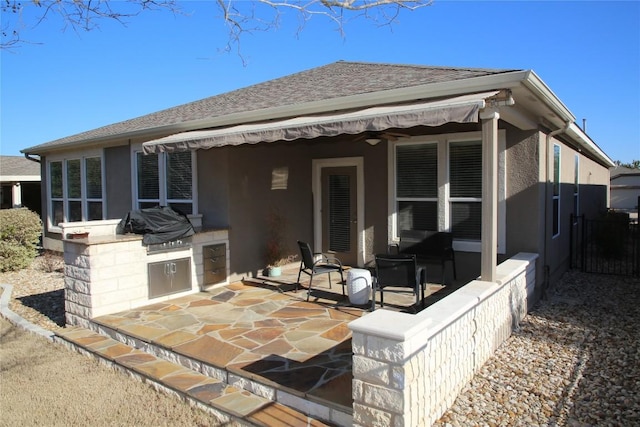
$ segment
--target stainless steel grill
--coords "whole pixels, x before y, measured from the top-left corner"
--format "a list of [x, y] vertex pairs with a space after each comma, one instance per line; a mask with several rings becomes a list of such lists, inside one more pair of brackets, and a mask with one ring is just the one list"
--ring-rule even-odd
[[181, 250], [190, 248], [192, 245], [190, 239], [183, 239], [181, 240], [176, 240], [155, 244], [151, 244], [147, 246], [147, 254], [153, 254]]

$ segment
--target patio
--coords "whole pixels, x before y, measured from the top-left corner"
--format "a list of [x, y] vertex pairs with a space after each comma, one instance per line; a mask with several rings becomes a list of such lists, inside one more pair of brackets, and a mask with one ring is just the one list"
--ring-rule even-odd
[[[111, 336], [142, 341], [135, 346], [155, 347], [155, 352], [170, 354], [169, 358], [185, 358], [195, 360], [209, 367], [210, 375], [237, 385], [259, 394], [268, 389], [285, 392], [298, 398], [294, 400], [314, 403], [350, 415], [352, 411], [352, 361], [351, 332], [346, 324], [370, 312], [370, 306], [352, 306], [344, 296], [336, 274], [331, 289], [326, 278], [314, 278], [314, 290], [308, 303], [306, 288], [293, 292], [298, 270], [291, 268], [278, 278], [258, 277], [219, 288], [124, 312], [94, 318], [93, 322]], [[410, 293], [385, 293], [385, 308], [398, 311], [413, 311], [414, 296]], [[451, 288], [429, 283], [426, 290], [427, 301], [439, 299], [438, 291]]]

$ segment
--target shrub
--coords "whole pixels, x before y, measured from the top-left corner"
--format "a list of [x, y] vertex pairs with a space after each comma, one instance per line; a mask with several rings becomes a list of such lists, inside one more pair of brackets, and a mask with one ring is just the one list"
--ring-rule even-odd
[[64, 268], [64, 260], [60, 253], [50, 250], [46, 250], [41, 253], [42, 264], [41, 264], [43, 271], [48, 272], [46, 273], [62, 272]]
[[0, 271], [13, 271], [25, 268], [29, 265], [37, 255], [37, 248], [42, 231], [42, 224], [39, 216], [35, 213], [25, 208], [11, 209], [0, 210]]

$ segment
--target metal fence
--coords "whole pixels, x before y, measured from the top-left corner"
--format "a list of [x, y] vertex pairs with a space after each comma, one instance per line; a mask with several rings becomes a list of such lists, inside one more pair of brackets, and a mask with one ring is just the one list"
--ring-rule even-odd
[[571, 242], [570, 252], [571, 266], [587, 273], [609, 274], [640, 277], [640, 230], [637, 220], [630, 220], [628, 214], [613, 212], [609, 212], [603, 217], [596, 219], [587, 219], [583, 216], [570, 215]]

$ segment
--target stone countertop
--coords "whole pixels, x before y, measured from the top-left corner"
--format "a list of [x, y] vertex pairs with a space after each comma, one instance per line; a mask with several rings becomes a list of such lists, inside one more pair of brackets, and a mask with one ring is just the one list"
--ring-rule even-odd
[[[106, 244], [122, 242], [134, 241], [143, 239], [143, 235], [131, 233], [110, 235], [93, 236], [89, 233], [88, 237], [82, 238], [69, 238], [65, 237], [62, 241], [87, 245]], [[228, 231], [229, 227], [212, 227], [203, 229], [196, 232], [196, 235], [201, 234], [219, 231]]]
[[93, 236], [89, 235], [89, 236], [85, 238], [64, 238], [63, 241], [65, 242], [81, 244], [86, 245], [107, 244], [112, 243], [134, 241], [138, 240], [142, 241], [143, 236], [141, 235], [129, 233], [122, 235], [117, 234], [115, 235]]

